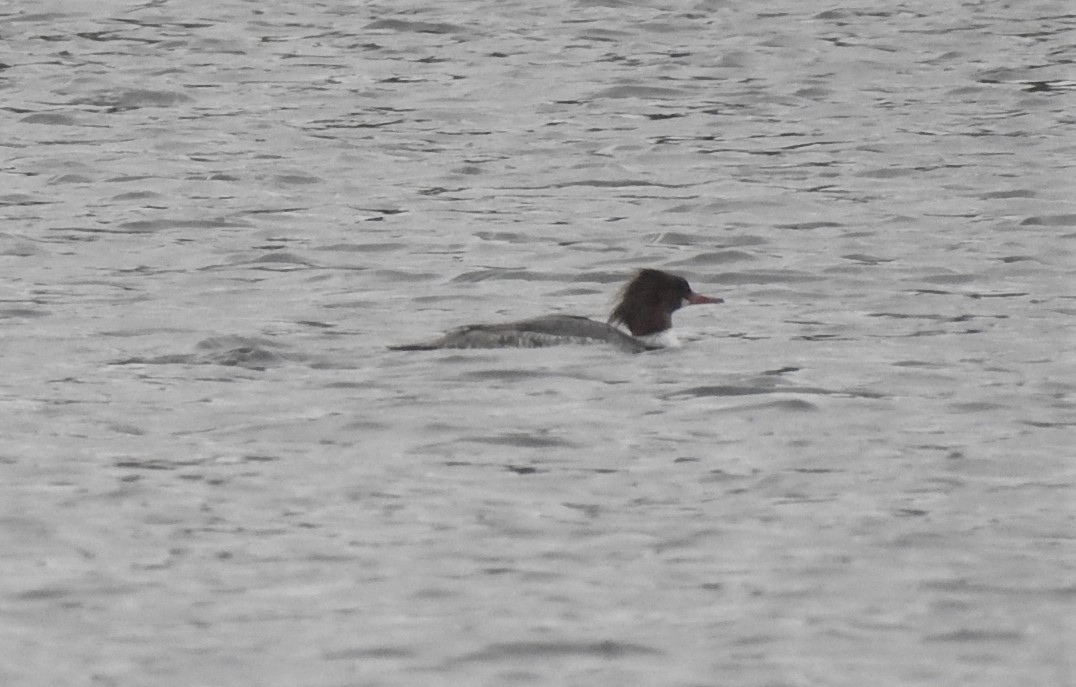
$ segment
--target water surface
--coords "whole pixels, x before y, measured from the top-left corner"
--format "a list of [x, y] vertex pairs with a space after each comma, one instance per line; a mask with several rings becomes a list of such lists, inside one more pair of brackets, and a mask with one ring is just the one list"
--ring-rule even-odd
[[[0, 682], [12, 685], [714, 685], [1072, 685], [1076, 650], [1074, 260], [1074, 12], [1066, 2], [974, 3], [616, 2], [218, 2], [7, 3], [0, 11], [4, 140], [0, 152], [0, 347], [0, 610]], [[390, 352], [386, 346], [430, 338], [446, 327], [557, 312], [603, 317], [618, 284], [643, 265], [675, 271], [727, 304], [678, 312], [684, 350], [631, 356], [597, 347], [496, 351]]]

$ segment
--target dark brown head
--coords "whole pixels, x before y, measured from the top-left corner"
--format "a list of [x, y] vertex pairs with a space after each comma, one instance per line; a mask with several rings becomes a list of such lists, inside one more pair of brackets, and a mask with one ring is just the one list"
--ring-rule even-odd
[[723, 299], [704, 296], [694, 292], [685, 278], [654, 269], [642, 269], [621, 290], [618, 303], [609, 317], [610, 324], [624, 324], [634, 336], [644, 336], [665, 331], [672, 327], [672, 313], [686, 305], [712, 303], [722, 303]]

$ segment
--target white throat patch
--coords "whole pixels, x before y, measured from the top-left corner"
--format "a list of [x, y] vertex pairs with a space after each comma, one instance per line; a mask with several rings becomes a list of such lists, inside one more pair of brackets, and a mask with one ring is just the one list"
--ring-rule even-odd
[[668, 329], [663, 331], [652, 334], [634, 337], [646, 344], [648, 346], [658, 348], [681, 348], [682, 344], [672, 329]]

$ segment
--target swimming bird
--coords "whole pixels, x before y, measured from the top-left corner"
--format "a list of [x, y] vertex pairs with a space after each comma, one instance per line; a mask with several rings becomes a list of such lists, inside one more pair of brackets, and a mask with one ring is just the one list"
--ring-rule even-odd
[[[618, 301], [606, 323], [578, 316], [566, 315], [550, 315], [500, 324], [474, 324], [452, 329], [440, 338], [431, 342], [393, 346], [391, 350], [420, 350], [519, 347], [533, 348], [557, 345], [607, 343], [627, 352], [636, 353], [656, 349], [681, 347], [672, 327], [672, 314], [683, 306], [722, 303], [724, 299], [705, 296], [694, 292], [685, 278], [656, 269], [640, 269], [618, 294]], [[617, 327], [622, 325], [630, 334]]]

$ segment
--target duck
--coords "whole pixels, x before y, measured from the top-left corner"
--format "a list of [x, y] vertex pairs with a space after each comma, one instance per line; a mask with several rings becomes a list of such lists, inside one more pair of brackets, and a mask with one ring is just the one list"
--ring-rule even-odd
[[696, 293], [684, 277], [653, 268], [645, 268], [637, 271], [618, 293], [617, 301], [607, 321], [603, 322], [580, 316], [556, 314], [497, 324], [474, 324], [453, 328], [439, 338], [429, 342], [390, 346], [390, 350], [409, 351], [448, 349], [533, 348], [572, 344], [607, 344], [625, 352], [636, 353], [669, 348], [680, 348], [681, 344], [673, 329], [672, 314], [686, 306], [724, 303], [723, 299]]

